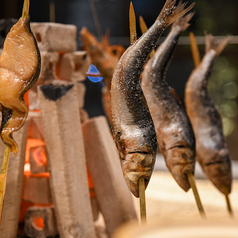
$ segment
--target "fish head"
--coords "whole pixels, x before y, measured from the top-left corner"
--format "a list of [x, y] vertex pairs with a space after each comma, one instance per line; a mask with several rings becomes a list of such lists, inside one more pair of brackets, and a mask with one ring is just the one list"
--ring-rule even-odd
[[190, 172], [194, 173], [195, 163], [195, 151], [189, 147], [183, 146], [177, 146], [168, 150], [165, 156], [166, 160], [166, 164], [172, 175], [178, 184], [184, 191], [188, 191], [190, 187], [190, 185], [186, 173]]
[[217, 188], [218, 190], [224, 194], [227, 194], [231, 192], [232, 177], [231, 168], [231, 164], [229, 154], [227, 149], [223, 149], [219, 151], [216, 151], [216, 153], [213, 152], [213, 156], [210, 156], [209, 160], [208, 158], [208, 153], [203, 155], [203, 160], [206, 161], [210, 161], [205, 163], [204, 163], [201, 158], [200, 153], [198, 156], [198, 160], [201, 164], [205, 174]]
[[145, 188], [146, 188], [149, 182], [153, 169], [155, 161], [155, 157], [156, 155], [152, 153], [143, 152], [137, 151], [139, 152], [135, 152], [127, 153], [121, 160], [121, 164], [124, 177], [127, 184], [131, 192], [135, 197], [139, 197], [139, 180], [142, 176], [145, 180]]

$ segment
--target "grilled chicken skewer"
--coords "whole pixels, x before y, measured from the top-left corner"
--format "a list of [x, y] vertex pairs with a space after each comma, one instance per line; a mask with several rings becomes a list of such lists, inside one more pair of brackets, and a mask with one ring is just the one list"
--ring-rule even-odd
[[191, 13], [186, 16], [175, 21], [172, 26], [171, 31], [164, 41], [156, 51], [154, 57], [149, 60], [146, 65], [142, 75], [142, 88], [149, 107], [150, 112], [156, 128], [157, 135], [157, 139], [160, 150], [164, 157], [168, 168], [174, 178], [180, 187], [186, 191], [192, 186], [195, 198], [197, 202], [198, 208], [202, 216], [204, 215], [204, 211], [194, 181], [191, 177], [194, 173], [195, 163], [195, 140], [192, 127], [185, 110], [175, 93], [166, 82], [166, 71], [168, 67], [180, 36], [187, 28], [194, 13]]
[[226, 197], [228, 210], [232, 216], [232, 212], [228, 196], [231, 191], [232, 178], [231, 171], [231, 162], [222, 129], [221, 115], [209, 94], [207, 90], [207, 86], [215, 58], [221, 53], [231, 38], [229, 36], [217, 43], [212, 35], [206, 35], [206, 53], [201, 62], [192, 72], [186, 85], [185, 92], [185, 103], [190, 120], [192, 124], [196, 140], [196, 158], [206, 175], [212, 182]]
[[153, 170], [157, 148], [156, 134], [153, 122], [145, 99], [140, 84], [140, 75], [145, 62], [151, 51], [157, 43], [160, 36], [166, 27], [185, 14], [192, 8], [194, 4], [190, 5], [187, 9], [184, 10], [185, 4], [175, 7], [175, 1], [167, 0], [160, 14], [154, 23], [144, 35], [140, 37], [137, 41], [128, 48], [122, 56], [117, 66], [113, 76], [111, 88], [111, 98], [113, 125], [113, 134], [114, 140], [119, 151], [124, 178], [131, 192], [137, 197], [139, 196], [138, 182], [141, 177], [145, 177], [145, 187], [147, 186]]
[[31, 31], [30, 27], [29, 4], [29, 0], [25, 0], [22, 13], [22, 16], [16, 24], [12, 27], [5, 40], [2, 54], [0, 58], [0, 102], [2, 109], [2, 116], [3, 114], [1, 129], [1, 136], [5, 145], [5, 147], [2, 165], [0, 177], [0, 217], [2, 212], [3, 201], [5, 194], [7, 171], [10, 151], [17, 155], [18, 151], [18, 146], [12, 136], [14, 131], [18, 130], [23, 126], [27, 116], [28, 110], [23, 98], [24, 94], [33, 86], [38, 78], [40, 71], [40, 53], [35, 39]]
[[[22, 16], [19, 20], [11, 29], [6, 38], [2, 54], [0, 58], [0, 102], [3, 109], [3, 120], [1, 128], [1, 135], [4, 143], [8, 145], [15, 154], [17, 154], [18, 150], [17, 144], [12, 137], [13, 132], [19, 130], [24, 125], [28, 112], [27, 106], [24, 102], [23, 97], [26, 91], [30, 89], [35, 83], [38, 78], [40, 71], [40, 55], [37, 44], [30, 28], [30, 18], [27, 10], [23, 11]], [[29, 7], [29, 1], [25, 0], [24, 6]]]

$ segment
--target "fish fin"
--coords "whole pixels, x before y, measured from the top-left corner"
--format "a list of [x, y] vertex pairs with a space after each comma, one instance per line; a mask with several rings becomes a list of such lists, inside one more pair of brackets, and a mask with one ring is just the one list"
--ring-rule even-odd
[[192, 12], [190, 13], [185, 16], [178, 19], [173, 23], [172, 28], [174, 27], [178, 27], [182, 30], [180, 31], [183, 32], [190, 26], [189, 22], [192, 18], [194, 16], [194, 12]]
[[194, 7], [195, 3], [192, 3], [188, 8], [184, 9], [187, 3], [184, 3], [180, 2], [177, 7], [175, 6], [176, 2], [176, 0], [167, 0], [157, 19], [158, 20], [164, 20], [166, 24], [166, 28], [167, 27], [179, 18], [181, 17], [189, 11]]
[[132, 44], [137, 40], [136, 25], [136, 21], [135, 14], [132, 2], [130, 4], [129, 16], [130, 34], [130, 43]]
[[229, 42], [231, 40], [232, 36], [227, 36], [224, 38], [220, 40], [216, 40], [214, 36], [210, 34], [206, 34], [205, 38], [206, 48], [206, 52], [207, 52], [212, 49], [215, 50], [216, 54], [216, 56], [220, 55], [220, 54], [224, 49]]
[[199, 51], [195, 36], [194, 35], [191, 31], [189, 35], [190, 40], [191, 50], [194, 63], [195, 67], [195, 68], [200, 64], [201, 60]]
[[170, 88], [170, 90], [172, 94], [175, 98], [178, 103], [182, 106], [183, 105], [179, 97], [174, 89], [175, 88]]

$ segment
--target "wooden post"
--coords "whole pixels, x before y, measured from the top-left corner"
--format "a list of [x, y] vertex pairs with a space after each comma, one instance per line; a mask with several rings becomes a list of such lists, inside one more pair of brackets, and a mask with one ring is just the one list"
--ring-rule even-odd
[[[27, 136], [28, 126], [28, 119], [22, 128], [18, 131], [14, 133], [14, 137], [19, 147], [19, 151], [17, 155], [10, 153], [7, 181], [6, 184], [6, 191], [3, 208], [2, 219], [0, 229], [0, 238], [16, 238], [17, 234], [20, 209], [22, 191], [23, 179], [25, 156], [25, 152]], [[5, 146], [1, 141], [0, 146], [0, 165], [2, 162], [3, 154], [4, 146]]]
[[80, 116], [80, 104], [84, 97], [84, 94], [79, 94], [79, 84], [63, 85], [51, 85], [38, 86], [39, 102], [42, 114], [44, 136], [46, 147], [48, 154], [48, 159], [50, 170], [50, 183], [53, 201], [55, 209], [58, 229], [61, 238], [72, 238], [76, 237], [85, 238], [94, 238], [95, 234], [92, 215], [87, 178], [86, 164], [84, 148], [82, 136]]
[[94, 187], [95, 192], [99, 205], [101, 213], [103, 214], [106, 225], [108, 237], [112, 237], [112, 235], [118, 227], [119, 227], [124, 223], [137, 218], [133, 204], [132, 197], [123, 177], [118, 152], [113, 141], [107, 121], [104, 115], [87, 120], [83, 125], [83, 134], [86, 156], [88, 167]]

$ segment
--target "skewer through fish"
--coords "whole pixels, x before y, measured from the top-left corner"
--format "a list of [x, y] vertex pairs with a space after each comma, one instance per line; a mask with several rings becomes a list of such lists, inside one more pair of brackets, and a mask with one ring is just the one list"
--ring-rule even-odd
[[223, 136], [221, 115], [209, 94], [207, 90], [207, 86], [215, 58], [219, 56], [231, 38], [229, 36], [218, 42], [215, 39], [212, 35], [206, 35], [206, 53], [199, 66], [194, 69], [189, 78], [185, 90], [185, 105], [195, 134], [196, 142], [196, 157], [203, 170], [206, 175], [221, 192], [226, 195], [231, 192], [232, 175], [231, 174], [231, 163], [224, 135]]
[[181, 188], [183, 188], [186, 192], [190, 187], [187, 175], [188, 172], [194, 173], [195, 161], [195, 140], [192, 127], [185, 110], [175, 93], [166, 82], [166, 72], [179, 39], [180, 35], [186, 30], [193, 15], [193, 13], [191, 13], [186, 16], [175, 21], [172, 26], [170, 33], [156, 51], [154, 57], [149, 60], [146, 65], [142, 75], [142, 88], [146, 98], [152, 118], [154, 122], [157, 134], [157, 139], [160, 150], [164, 157], [168, 168], [174, 178]]
[[127, 184], [132, 193], [137, 197], [139, 196], [138, 182], [141, 177], [144, 177], [145, 181], [145, 186], [147, 186], [151, 176], [154, 166], [157, 149], [157, 142], [155, 128], [143, 93], [140, 84], [140, 75], [146, 60], [152, 50], [155, 46], [164, 30], [177, 19], [181, 17], [189, 11], [195, 5], [193, 4], [184, 10], [185, 4], [179, 5], [177, 8], [175, 5], [176, 1], [167, 0], [160, 14], [154, 23], [145, 34], [144, 34], [125, 51], [118, 63], [112, 79], [111, 92], [112, 115], [113, 121], [113, 137], [119, 152], [124, 177]]

